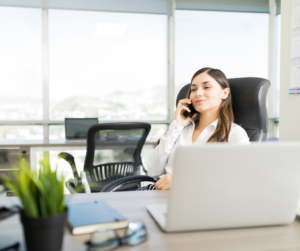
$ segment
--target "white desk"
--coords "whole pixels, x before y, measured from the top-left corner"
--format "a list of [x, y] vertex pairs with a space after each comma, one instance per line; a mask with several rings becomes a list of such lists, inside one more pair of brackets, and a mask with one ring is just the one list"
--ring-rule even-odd
[[[147, 228], [149, 237], [147, 242], [133, 247], [127, 246], [121, 247], [115, 250], [132, 250], [136, 251], [143, 250], [158, 251], [162, 250], [181, 251], [194, 251], [192, 250], [214, 251], [296, 251], [300, 250], [300, 222], [295, 222], [289, 225], [254, 228], [225, 230], [211, 231], [200, 231], [168, 234], [161, 231], [146, 210], [145, 205], [152, 204], [166, 203], [168, 197], [169, 191], [145, 191], [143, 192], [130, 192], [108, 193], [68, 195], [69, 203], [89, 202], [96, 200], [103, 200], [116, 209], [130, 220], [139, 219], [143, 220]], [[1, 222], [0, 223], [0, 240], [1, 246], [5, 244], [11, 244], [17, 241], [22, 241], [22, 228], [16, 215]], [[85, 251], [86, 247], [82, 244], [89, 238], [89, 235], [71, 236], [67, 228], [65, 231], [63, 251]], [[16, 199], [12, 197], [0, 198], [0, 205], [11, 205]], [[24, 244], [20, 249], [24, 251]]]

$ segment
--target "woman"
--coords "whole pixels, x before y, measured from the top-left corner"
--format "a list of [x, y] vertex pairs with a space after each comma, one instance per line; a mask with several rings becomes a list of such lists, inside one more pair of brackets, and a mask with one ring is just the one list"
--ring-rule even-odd
[[[175, 148], [180, 145], [195, 144], [203, 144], [207, 142], [224, 142], [244, 144], [249, 144], [249, 139], [244, 129], [233, 122], [234, 118], [232, 109], [230, 88], [226, 77], [223, 72], [217, 69], [209, 68], [203, 68], [196, 72], [192, 78], [191, 82], [191, 86], [186, 99], [180, 100], [175, 112], [175, 119], [171, 124], [167, 133], [161, 138], [159, 143], [149, 158], [148, 170], [148, 174], [153, 177], [164, 176], [155, 183], [157, 184], [141, 188], [140, 190], [166, 190], [170, 188], [172, 179], [172, 169], [174, 161]], [[195, 111], [189, 116], [186, 114]]]

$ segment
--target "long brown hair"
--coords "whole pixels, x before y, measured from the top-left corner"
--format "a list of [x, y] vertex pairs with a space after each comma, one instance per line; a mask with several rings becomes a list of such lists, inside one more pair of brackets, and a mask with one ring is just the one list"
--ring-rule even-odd
[[[232, 123], [233, 123], [234, 119], [234, 117], [232, 107], [232, 99], [231, 92], [229, 92], [227, 99], [223, 99], [219, 107], [218, 116], [218, 125], [215, 131], [211, 137], [209, 138], [207, 142], [228, 142], [228, 138]], [[206, 67], [208, 68], [203, 68], [197, 71], [193, 76], [191, 82], [192, 83], [195, 77], [196, 77], [202, 73], [206, 72], [207, 74], [213, 78], [218, 82], [222, 89], [229, 88], [230, 90], [230, 87], [227, 79], [225, 75], [221, 70], [217, 69], [210, 68]], [[191, 87], [187, 95], [187, 98], [190, 98], [191, 91]]]

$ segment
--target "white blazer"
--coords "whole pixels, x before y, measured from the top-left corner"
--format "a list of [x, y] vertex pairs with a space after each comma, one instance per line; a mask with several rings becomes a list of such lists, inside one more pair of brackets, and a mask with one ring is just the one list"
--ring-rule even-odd
[[[148, 174], [153, 177], [157, 177], [167, 173], [172, 175], [173, 169], [175, 153], [175, 148], [182, 145], [192, 145], [192, 137], [195, 127], [195, 123], [192, 119], [189, 124], [184, 127], [180, 125], [174, 120], [170, 125], [168, 132], [165, 135], [161, 137], [159, 145], [155, 148], [154, 152], [150, 155], [148, 163]], [[248, 136], [245, 130], [237, 124], [233, 123], [230, 130], [229, 135], [228, 142], [231, 143], [246, 144], [250, 144]], [[210, 137], [215, 131], [217, 127], [218, 123], [218, 119], [217, 119], [203, 130], [194, 144], [205, 144]]]

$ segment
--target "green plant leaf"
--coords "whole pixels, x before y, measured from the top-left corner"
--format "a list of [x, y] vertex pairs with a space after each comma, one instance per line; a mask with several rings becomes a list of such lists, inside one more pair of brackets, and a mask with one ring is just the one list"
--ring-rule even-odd
[[28, 162], [25, 158], [21, 158], [19, 163], [15, 168], [21, 169], [13, 174], [13, 179], [10, 179], [4, 175], [3, 182], [9, 189], [13, 191], [15, 195], [19, 197], [21, 202], [23, 206], [23, 210], [24, 214], [30, 217], [46, 217], [52, 215], [58, 214], [64, 211], [66, 207], [64, 201], [64, 197], [63, 193], [64, 189], [64, 179], [60, 180], [57, 179], [57, 172], [52, 170], [48, 159], [44, 159], [41, 163], [41, 167], [37, 176], [36, 172], [32, 171]]

